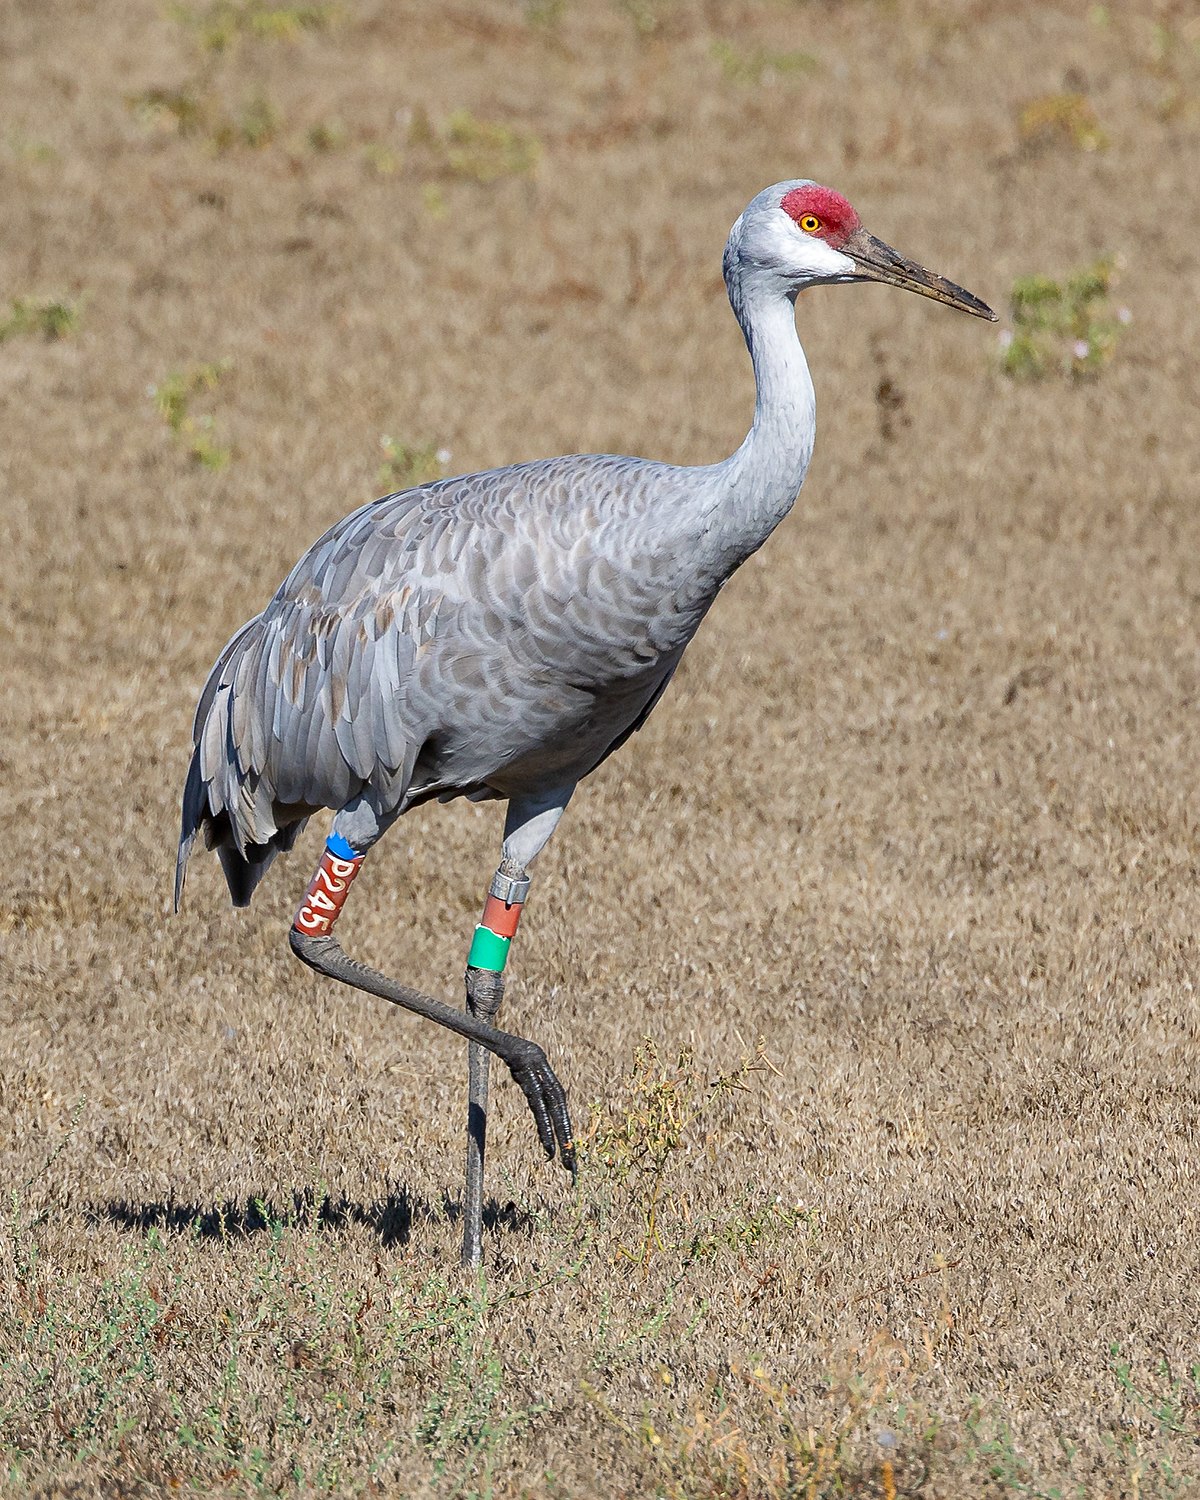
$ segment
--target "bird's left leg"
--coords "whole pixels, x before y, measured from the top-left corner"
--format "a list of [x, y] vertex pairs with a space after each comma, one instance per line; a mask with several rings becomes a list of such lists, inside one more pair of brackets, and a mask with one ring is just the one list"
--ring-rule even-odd
[[[510, 799], [501, 862], [490, 884], [487, 900], [471, 946], [466, 973], [467, 1010], [491, 1025], [503, 997], [505, 963], [530, 886], [528, 867], [554, 832], [574, 786], [547, 797]], [[490, 1053], [484, 1047], [471, 1042], [468, 1051], [468, 1133], [463, 1218], [462, 1264], [467, 1267], [479, 1266], [482, 1252], [483, 1171], [486, 1143]]]

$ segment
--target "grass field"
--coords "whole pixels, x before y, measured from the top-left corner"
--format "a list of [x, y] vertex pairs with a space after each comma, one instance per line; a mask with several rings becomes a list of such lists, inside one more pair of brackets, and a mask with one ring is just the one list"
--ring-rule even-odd
[[[0, 510], [3, 519], [0, 825], [10, 866], [0, 898], [4, 1017], [0, 1061], [0, 1494], [86, 1497], [170, 1493], [595, 1497], [1187, 1496], [1200, 1494], [1200, 1091], [1198, 505], [1200, 32], [1192, 5], [923, 0], [339, 0], [333, 5], [267, 0], [7, 0], [0, 23]], [[578, 1190], [542, 1162], [518, 1091], [497, 1081], [483, 1275], [457, 1269], [465, 1058], [456, 1039], [308, 975], [288, 955], [285, 932], [323, 834], [316, 826], [236, 918], [213, 859], [195, 860], [183, 914], [168, 909], [191, 709], [214, 654], [324, 526], [356, 504], [416, 479], [564, 451], [618, 451], [707, 463], [739, 443], [752, 409], [751, 373], [718, 276], [728, 225], [760, 186], [800, 174], [844, 190], [875, 233], [1003, 309], [1002, 332], [882, 287], [812, 291], [797, 312], [819, 393], [817, 457], [795, 512], [723, 593], [651, 724], [584, 787], [539, 865], [503, 1018], [544, 1045], [568, 1087], [585, 1149]], [[341, 928], [351, 952], [456, 999], [469, 935], [498, 849], [499, 809], [459, 804], [412, 813], [369, 860]]]

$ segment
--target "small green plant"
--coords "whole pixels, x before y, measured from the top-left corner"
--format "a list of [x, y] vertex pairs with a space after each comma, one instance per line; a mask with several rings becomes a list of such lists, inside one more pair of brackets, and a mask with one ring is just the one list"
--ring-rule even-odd
[[[436, 1315], [438, 1343], [445, 1356], [440, 1382], [424, 1406], [417, 1430], [417, 1438], [433, 1459], [435, 1476], [441, 1481], [454, 1480], [453, 1495], [472, 1478], [487, 1480], [509, 1439], [550, 1408], [546, 1402], [514, 1408], [505, 1386], [505, 1368], [497, 1348], [487, 1333], [489, 1306], [485, 1297], [461, 1293], [446, 1298]], [[473, 1485], [470, 1493], [490, 1493], [490, 1483], [478, 1489]]]
[[264, 95], [255, 95], [249, 99], [238, 113], [225, 115], [217, 120], [210, 133], [210, 141], [217, 151], [222, 152], [242, 145], [257, 149], [269, 144], [278, 135], [282, 122], [280, 114]]
[[1200, 112], [1200, 34], [1194, 18], [1186, 18], [1185, 10], [1177, 20], [1156, 20], [1150, 28], [1149, 69], [1159, 87], [1156, 111], [1160, 119], [1166, 121], [1195, 116]]
[[816, 71], [820, 64], [813, 55], [802, 51], [781, 51], [764, 48], [743, 50], [724, 40], [719, 40], [712, 45], [711, 54], [720, 66], [725, 77], [735, 84], [770, 85], [782, 77]]
[[385, 435], [379, 441], [386, 458], [378, 471], [377, 483], [391, 491], [398, 491], [442, 478], [451, 456], [448, 450], [433, 444], [421, 445], [408, 445]]
[[1075, 379], [1095, 378], [1114, 352], [1121, 327], [1132, 319], [1127, 309], [1112, 307], [1111, 296], [1117, 271], [1112, 258], [1103, 258], [1061, 280], [1038, 275], [1015, 280], [1010, 296], [1012, 328], [1002, 333], [1002, 370], [1013, 379], [1040, 379], [1057, 372]]
[[1191, 1491], [1191, 1480], [1177, 1471], [1171, 1455], [1181, 1439], [1194, 1452], [1200, 1450], [1200, 1362], [1191, 1363], [1183, 1375], [1175, 1374], [1165, 1358], [1152, 1370], [1138, 1377], [1117, 1343], [1110, 1345], [1110, 1365], [1127, 1418], [1121, 1429], [1111, 1437], [1111, 1446], [1122, 1455], [1133, 1483], [1133, 1492], [1180, 1494]]
[[1046, 146], [1055, 142], [1066, 143], [1086, 153], [1105, 149], [1108, 143], [1090, 101], [1080, 93], [1058, 93], [1035, 98], [1024, 105], [1018, 114], [1018, 133], [1023, 146]]
[[48, 143], [29, 137], [18, 131], [13, 130], [6, 133], [4, 139], [5, 148], [17, 160], [30, 163], [43, 164], [57, 161], [59, 157], [58, 151]]
[[438, 220], [444, 219], [449, 212], [444, 190], [438, 183], [428, 183], [423, 186], [422, 193], [422, 202], [425, 209], [431, 218]]
[[194, 32], [200, 45], [205, 51], [218, 53], [233, 49], [242, 39], [294, 41], [305, 33], [327, 29], [336, 20], [337, 10], [333, 4], [309, 3], [279, 5], [260, 0], [217, 0], [204, 7], [176, 4], [169, 9], [171, 17]]
[[635, 1248], [620, 1246], [620, 1255], [645, 1266], [656, 1252], [665, 1250], [661, 1229], [663, 1212], [673, 1201], [667, 1186], [668, 1171], [693, 1126], [722, 1099], [746, 1089], [749, 1075], [765, 1066], [762, 1046], [730, 1073], [706, 1079], [696, 1068], [691, 1048], [679, 1051], [673, 1066], [664, 1063], [653, 1040], [647, 1037], [635, 1051], [632, 1070], [624, 1083], [629, 1100], [622, 1112], [605, 1124], [598, 1123], [582, 1143], [586, 1161], [603, 1171], [619, 1188], [630, 1191], [638, 1210], [640, 1240]]
[[202, 466], [214, 470], [224, 467], [232, 456], [232, 449], [217, 442], [214, 419], [208, 414], [192, 415], [191, 404], [195, 396], [215, 390], [222, 377], [231, 368], [229, 360], [194, 365], [184, 370], [170, 373], [159, 385], [150, 387], [149, 392], [157, 410], [173, 436], [182, 444], [191, 459]]
[[531, 134], [495, 121], [480, 120], [466, 110], [453, 113], [447, 121], [443, 138], [447, 166], [453, 174], [487, 184], [503, 177], [530, 173], [536, 165], [540, 146]]
[[380, 142], [372, 141], [362, 147], [362, 160], [369, 173], [374, 176], [385, 178], [394, 176], [400, 169], [403, 160], [395, 150]]
[[137, 119], [147, 128], [176, 133], [182, 136], [193, 136], [202, 133], [208, 126], [211, 110], [209, 103], [202, 98], [190, 82], [175, 88], [153, 88], [127, 97], [127, 103]]
[[275, 139], [283, 125], [281, 114], [264, 94], [253, 95], [237, 110], [230, 110], [214, 92], [202, 93], [190, 82], [173, 89], [152, 89], [129, 97], [127, 103], [136, 116], [147, 128], [174, 133], [184, 137], [203, 138], [210, 148], [220, 153], [242, 146], [261, 148]]
[[628, 17], [638, 35], [644, 37], [650, 36], [658, 32], [663, 22], [663, 16], [670, 0], [616, 0], [616, 7]]
[[566, 12], [568, 0], [524, 0], [524, 12], [527, 23], [531, 26], [552, 29], [560, 24]]
[[306, 139], [309, 149], [319, 154], [330, 153], [341, 149], [347, 144], [348, 136], [345, 126], [340, 120], [334, 119], [326, 121], [318, 121], [307, 130]]
[[22, 334], [40, 334], [48, 340], [64, 339], [78, 330], [83, 305], [82, 299], [50, 298], [20, 298], [12, 300], [7, 315], [0, 315], [0, 341]]

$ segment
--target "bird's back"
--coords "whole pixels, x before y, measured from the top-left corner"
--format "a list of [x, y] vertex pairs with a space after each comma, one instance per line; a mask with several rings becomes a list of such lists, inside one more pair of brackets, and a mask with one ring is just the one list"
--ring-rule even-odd
[[195, 752], [185, 791], [177, 896], [190, 843], [200, 828], [221, 851], [235, 901], [246, 900], [275, 852], [289, 845], [309, 812], [367, 794], [385, 817], [435, 795], [505, 796], [530, 788], [571, 784], [587, 773], [639, 723], [664, 685], [729, 569], [722, 558], [706, 556], [707, 472], [610, 456], [572, 456], [445, 480], [375, 501], [341, 520], [304, 554], [262, 614], [242, 628], [220, 656], [203, 691], [194, 727]]

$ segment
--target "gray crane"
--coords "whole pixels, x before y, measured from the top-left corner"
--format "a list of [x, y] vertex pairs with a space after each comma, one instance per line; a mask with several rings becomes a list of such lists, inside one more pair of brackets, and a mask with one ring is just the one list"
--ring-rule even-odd
[[[609, 454], [559, 457], [434, 482], [374, 501], [340, 520], [302, 556], [266, 607], [234, 635], [216, 661], [199, 699], [183, 802], [174, 902], [179, 907], [188, 857], [198, 831], [219, 855], [234, 906], [244, 907], [275, 857], [291, 848], [310, 815], [325, 807], [335, 812], [329, 840], [289, 932], [293, 952], [320, 973], [424, 1016], [468, 1039], [468, 1139], [462, 1258], [466, 1266], [480, 1263], [489, 1054], [507, 1063], [533, 1114], [542, 1148], [574, 1174], [575, 1154], [565, 1093], [540, 1046], [496, 1027], [507, 955], [530, 884], [529, 868], [554, 831], [577, 785], [647, 720], [720, 588], [790, 511], [809, 467], [815, 428], [814, 390], [795, 327], [794, 302], [800, 290], [821, 283], [883, 281], [990, 320], [996, 315], [974, 296], [906, 259], [867, 232], [843, 196], [807, 180], [792, 180], [759, 192], [734, 224], [723, 257], [724, 282], [752, 359], [757, 396], [752, 430], [734, 454], [712, 466], [686, 467]], [[362, 859], [398, 817], [421, 802], [459, 798], [508, 800], [502, 852], [468, 956], [464, 1010], [395, 981], [345, 954], [332, 930]]]

